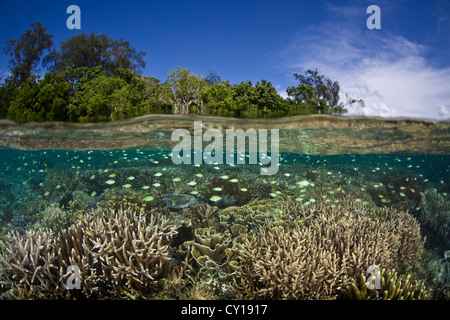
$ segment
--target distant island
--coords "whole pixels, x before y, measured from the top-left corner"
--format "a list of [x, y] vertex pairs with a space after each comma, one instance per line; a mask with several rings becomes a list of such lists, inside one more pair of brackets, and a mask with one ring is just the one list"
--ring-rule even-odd
[[[215, 71], [209, 71], [208, 75], [195, 74], [188, 69], [179, 68], [166, 74], [167, 78], [164, 82], [154, 77], [141, 75], [141, 70], [145, 68], [144, 53], [133, 48], [128, 41], [112, 39], [106, 35], [93, 33], [76, 35], [61, 43], [59, 50], [53, 46], [53, 36], [47, 33], [41, 22], [31, 24], [30, 28], [16, 40], [12, 39], [8, 40], [3, 51], [10, 56], [10, 74], [0, 85], [0, 119], [7, 119], [20, 123], [28, 122], [59, 121], [85, 123], [121, 120], [148, 114], [192, 114], [246, 118], [269, 118], [285, 116], [316, 114], [341, 114], [346, 111], [343, 104], [339, 102], [339, 83], [329, 79], [315, 70], [308, 70], [301, 74], [293, 74], [297, 84], [286, 89], [288, 98], [281, 97], [271, 82], [263, 79], [254, 84], [250, 81], [232, 84], [226, 80], [222, 80]], [[44, 76], [37, 75], [34, 70], [41, 64], [48, 69]]]

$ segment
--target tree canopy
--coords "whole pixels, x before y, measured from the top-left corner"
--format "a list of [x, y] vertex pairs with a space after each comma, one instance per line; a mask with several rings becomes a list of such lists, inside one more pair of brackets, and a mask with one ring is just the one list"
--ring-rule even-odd
[[11, 57], [10, 62], [11, 76], [9, 80], [15, 84], [20, 86], [22, 84], [32, 75], [32, 71], [39, 65], [41, 58], [46, 51], [50, 50], [53, 44], [53, 36], [47, 33], [45, 29], [40, 22], [30, 24], [32, 28], [28, 30], [17, 39], [10, 39], [6, 41], [6, 46], [3, 51]]
[[[195, 114], [241, 117], [264, 117], [287, 116], [301, 114], [342, 112], [343, 108], [339, 101], [339, 83], [329, 79], [315, 70], [308, 70], [303, 74], [294, 73], [294, 78], [298, 81], [298, 85], [287, 88], [288, 99], [283, 99], [269, 80], [262, 79], [254, 84], [250, 80], [232, 84], [227, 80], [222, 80], [219, 74], [211, 69], [205, 77], [186, 68], [179, 67], [175, 70], [166, 73], [167, 78], [163, 81], [151, 76], [141, 76], [140, 71], [145, 67], [144, 52], [138, 51], [123, 39], [117, 40], [96, 33], [75, 35], [62, 43], [59, 49], [53, 47], [52, 37], [38, 21], [17, 40], [8, 40], [4, 51], [11, 56], [10, 66], [12, 75], [0, 86], [0, 118], [8, 118], [17, 122], [42, 121], [59, 121], [82, 122], [111, 121], [124, 119], [150, 113]], [[43, 76], [33, 73], [40, 64], [42, 57], [44, 66], [48, 66], [48, 71]]]
[[89, 35], [84, 33], [73, 36], [66, 41], [62, 42], [60, 50], [53, 49], [44, 59], [44, 64], [51, 70], [62, 72], [65, 68], [69, 67], [80, 68], [84, 67], [91, 68], [99, 66], [111, 76], [117, 68], [122, 68], [129, 69], [134, 72], [139, 72], [147, 65], [143, 59], [145, 53], [141, 51], [137, 51], [129, 42], [122, 39], [118, 40], [108, 38], [104, 33], [99, 35], [94, 32]]

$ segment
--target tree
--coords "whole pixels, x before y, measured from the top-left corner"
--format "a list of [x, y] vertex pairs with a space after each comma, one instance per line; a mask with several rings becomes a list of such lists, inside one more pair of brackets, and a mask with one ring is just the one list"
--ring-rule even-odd
[[12, 82], [17, 86], [22, 85], [25, 81], [31, 77], [32, 72], [39, 64], [42, 56], [46, 50], [50, 50], [53, 44], [52, 35], [46, 33], [46, 28], [44, 28], [40, 22], [30, 24], [31, 28], [21, 35], [18, 40], [10, 39], [6, 41], [6, 47], [3, 51], [11, 56], [10, 65]]
[[89, 121], [102, 121], [123, 119], [139, 115], [141, 114], [141, 109], [144, 102], [145, 86], [145, 82], [142, 76], [133, 73], [127, 69], [116, 69], [113, 75], [110, 76], [98, 66], [87, 70], [86, 74], [79, 80], [75, 93], [71, 99], [68, 108], [68, 116], [71, 121], [78, 121], [82, 122]]
[[0, 119], [6, 118], [8, 113], [8, 109], [10, 108], [11, 100], [12, 102], [17, 94], [17, 92], [21, 90], [20, 89], [14, 86], [11, 82], [7, 81], [4, 81], [6, 82], [0, 84]]
[[203, 100], [206, 106], [209, 111], [219, 115], [226, 115], [230, 114], [234, 115], [238, 111], [238, 107], [236, 103], [233, 98], [232, 85], [227, 81], [223, 81], [221, 82], [217, 82], [212, 85], [206, 87], [203, 91]]
[[342, 108], [342, 106], [339, 102], [339, 93], [340, 87], [337, 81], [333, 81], [318, 73], [317, 69], [313, 70], [307, 70], [304, 75], [295, 73], [294, 76], [300, 83], [297, 87], [294, 86], [287, 88], [286, 93], [294, 100], [290, 100], [297, 104], [303, 104], [311, 106], [321, 113], [327, 112], [331, 108]]
[[73, 67], [77, 69], [83, 67], [92, 68], [98, 66], [102, 66], [100, 67], [111, 76], [117, 68], [129, 69], [138, 73], [146, 64], [143, 58], [145, 53], [141, 51], [138, 52], [134, 47], [131, 47], [129, 42], [122, 39], [118, 40], [110, 39], [107, 35], [103, 34], [98, 35], [94, 32], [89, 35], [84, 33], [79, 35], [72, 36], [69, 40], [62, 42], [60, 51], [52, 50], [44, 59], [44, 64], [52, 70], [62, 71], [68, 67]]
[[209, 70], [209, 72], [205, 79], [208, 85], [212, 86], [213, 85], [221, 82], [221, 78], [215, 71], [211, 70]]
[[237, 106], [237, 112], [236, 116], [240, 116], [243, 111], [247, 111], [251, 113], [257, 110], [257, 106], [255, 104], [257, 94], [254, 86], [251, 81], [245, 81], [247, 82], [242, 82], [238, 84], [234, 84], [232, 88], [232, 92], [233, 98]]
[[257, 107], [259, 111], [267, 112], [270, 111], [276, 111], [281, 109], [283, 104], [283, 98], [278, 94], [276, 90], [270, 82], [266, 80], [262, 79], [261, 82], [257, 82], [255, 86], [255, 90], [254, 103]]
[[70, 83], [66, 82], [63, 74], [59, 73], [53, 73], [47, 72], [43, 78], [38, 80], [34, 74], [24, 82], [21, 87], [16, 89], [14, 96], [11, 101], [7, 114], [8, 118], [17, 122], [44, 121], [67, 121], [67, 106], [69, 102], [70, 91], [71, 87]]
[[183, 69], [179, 67], [167, 75], [167, 79], [165, 83], [168, 101], [173, 105], [174, 114], [189, 114], [189, 106], [196, 106], [198, 114], [205, 114], [206, 112], [202, 97], [203, 88], [207, 86], [206, 80], [199, 74], [195, 75], [188, 69]]

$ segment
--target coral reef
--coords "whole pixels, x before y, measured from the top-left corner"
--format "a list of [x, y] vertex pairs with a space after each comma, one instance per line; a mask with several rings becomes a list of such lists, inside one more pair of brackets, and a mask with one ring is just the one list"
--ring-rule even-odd
[[[29, 296], [28, 292], [32, 291], [41, 296], [51, 297], [106, 298], [123, 297], [144, 298], [150, 296], [155, 288], [161, 285], [162, 279], [170, 273], [172, 268], [172, 258], [169, 251], [169, 244], [176, 232], [175, 227], [169, 224], [166, 217], [152, 216], [148, 219], [142, 213], [129, 209], [116, 210], [107, 209], [95, 214], [83, 215], [75, 225], [60, 232], [56, 238], [49, 233], [38, 231], [30, 231], [23, 237], [15, 233], [9, 235], [8, 239], [0, 244], [7, 250], [5, 256], [0, 258], [3, 270], [2, 283], [12, 288], [8, 293], [10, 297]], [[81, 290], [67, 290], [64, 285], [70, 276], [69, 267], [74, 265], [80, 269]]]
[[375, 264], [384, 268], [392, 268], [399, 262], [408, 263], [409, 258], [421, 256], [423, 243], [415, 238], [421, 234], [418, 225], [411, 222], [412, 218], [406, 213], [393, 212], [383, 221], [375, 219], [375, 213], [351, 202], [341, 204], [332, 210], [322, 204], [308, 208], [307, 216], [312, 218], [305, 220], [305, 213], [298, 213], [298, 224], [290, 224], [285, 227], [279, 226], [269, 228], [247, 241], [244, 246], [245, 250], [240, 252], [239, 258], [241, 262], [238, 271], [238, 277], [233, 288], [238, 297], [257, 299], [329, 299], [337, 296], [337, 289], [352, 278], [356, 277], [369, 266]]
[[438, 299], [443, 299], [447, 300], [450, 299], [450, 251], [446, 251], [444, 254], [444, 258], [436, 261], [432, 261], [429, 266], [433, 271], [433, 277], [431, 283], [434, 288], [433, 293], [433, 298]]
[[[250, 201], [252, 197], [252, 191], [250, 190], [244, 192], [240, 190], [242, 187], [238, 181], [234, 182], [238, 177], [237, 175], [231, 175], [225, 179], [218, 177], [214, 177], [211, 181], [210, 185], [206, 189], [204, 193], [205, 200], [215, 195], [219, 195], [223, 198], [214, 204], [220, 208], [224, 208], [230, 206], [240, 206], [244, 205]], [[215, 191], [216, 188], [220, 188], [222, 191]]]
[[37, 298], [42, 298], [48, 295], [51, 296], [60, 284], [59, 270], [57, 266], [58, 262], [57, 252], [50, 234], [48, 233], [29, 230], [24, 236], [16, 232], [11, 232], [8, 236], [7, 243], [1, 242], [1, 246], [5, 251], [5, 255], [0, 255], [0, 262], [3, 273], [0, 283], [4, 286], [11, 288], [7, 296], [9, 298], [15, 298], [23, 296]]
[[58, 204], [52, 204], [41, 212], [37, 213], [35, 217], [36, 221], [34, 225], [35, 229], [50, 230], [54, 234], [58, 234], [61, 230], [69, 228], [76, 220], [78, 215], [76, 212], [64, 210], [60, 208]]
[[[358, 282], [352, 280], [339, 291], [338, 299], [347, 300], [429, 300], [431, 291], [425, 287], [424, 283], [413, 279], [413, 277], [409, 274], [398, 275], [395, 269], [388, 270], [383, 268], [375, 273], [372, 277], [377, 277], [376, 281], [375, 278], [371, 279], [371, 276], [366, 277], [364, 272], [362, 273]], [[377, 286], [369, 281], [377, 282]]]
[[427, 242], [428, 246], [434, 248], [441, 256], [450, 246], [450, 201], [437, 192], [433, 189], [428, 189], [423, 192], [423, 196], [421, 200], [420, 207], [423, 209], [417, 214], [417, 218], [421, 225], [427, 238]]

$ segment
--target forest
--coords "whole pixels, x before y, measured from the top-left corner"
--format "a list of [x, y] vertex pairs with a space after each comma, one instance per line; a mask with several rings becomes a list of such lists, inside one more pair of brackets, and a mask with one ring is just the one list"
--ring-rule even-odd
[[[345, 112], [344, 105], [339, 102], [339, 83], [320, 74], [317, 69], [294, 74], [295, 85], [286, 88], [287, 98], [282, 98], [270, 81], [262, 79], [254, 84], [249, 80], [233, 84], [221, 78], [215, 71], [210, 70], [207, 75], [196, 74], [186, 68], [179, 67], [175, 70], [166, 73], [166, 79], [161, 80], [149, 75], [143, 77], [142, 72], [146, 65], [144, 52], [138, 51], [125, 39], [112, 39], [104, 34], [93, 33], [76, 35], [61, 43], [59, 49], [54, 46], [53, 37], [39, 21], [31, 24], [30, 28], [18, 38], [6, 41], [3, 53], [10, 57], [9, 76], [5, 79], [0, 79], [0, 119], [8, 119], [18, 123], [50, 121], [60, 121], [84, 123], [120, 120], [148, 114], [191, 114], [253, 118], [265, 118], [312, 114], [340, 114]], [[46, 67], [45, 75], [37, 72], [39, 66]]]

